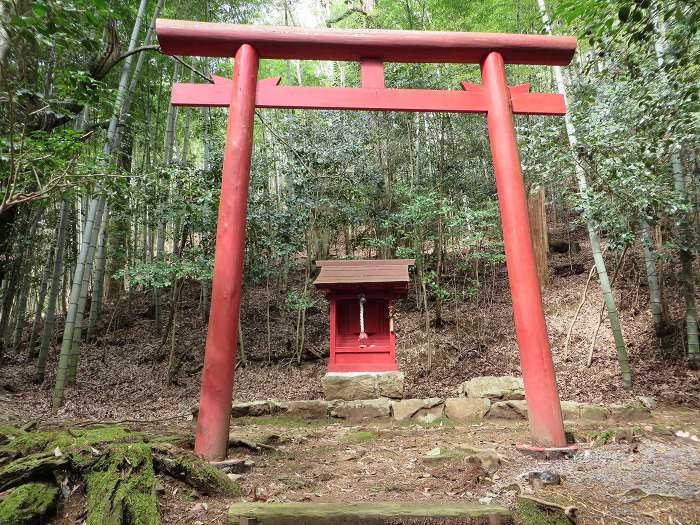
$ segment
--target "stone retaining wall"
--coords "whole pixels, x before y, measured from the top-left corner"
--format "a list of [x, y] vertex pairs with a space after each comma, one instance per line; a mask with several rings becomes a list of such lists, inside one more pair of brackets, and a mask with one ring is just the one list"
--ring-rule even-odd
[[[310, 400], [298, 401], [278, 401], [272, 400], [234, 403], [232, 409], [232, 417], [251, 417], [285, 415], [302, 419], [312, 419], [333, 418], [353, 420], [393, 418], [398, 421], [407, 421], [430, 422], [440, 418], [444, 418], [462, 423], [488, 419], [527, 420], [527, 402], [523, 400], [511, 400], [493, 401], [488, 398], [471, 397], [392, 400], [383, 398], [378, 399], [343, 401]], [[645, 419], [651, 415], [650, 410], [640, 403], [605, 405], [567, 401], [561, 401], [562, 413], [565, 421], [628, 421]]]

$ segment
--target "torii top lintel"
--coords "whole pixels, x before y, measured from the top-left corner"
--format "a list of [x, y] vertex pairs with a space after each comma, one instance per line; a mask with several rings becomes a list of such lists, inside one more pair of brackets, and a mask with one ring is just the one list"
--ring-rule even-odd
[[282, 59], [358, 61], [364, 58], [373, 58], [388, 62], [437, 63], [478, 63], [490, 52], [499, 52], [506, 63], [537, 65], [568, 65], [573, 57], [576, 46], [575, 37], [492, 33], [444, 32], [392, 30], [332, 29], [312, 29], [284, 26], [255, 26], [162, 19], [157, 19], [156, 30], [161, 48], [165, 54], [192, 56], [233, 57], [240, 46], [247, 43], [253, 46], [261, 58]]

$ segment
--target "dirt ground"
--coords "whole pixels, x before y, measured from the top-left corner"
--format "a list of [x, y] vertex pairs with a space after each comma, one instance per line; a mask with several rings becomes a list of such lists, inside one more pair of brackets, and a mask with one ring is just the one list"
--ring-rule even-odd
[[[23, 419], [89, 419], [104, 420], [185, 419], [197, 401], [207, 327], [198, 310], [199, 286], [194, 282], [184, 290], [175, 335], [175, 350], [183, 362], [175, 384], [167, 384], [167, 365], [172, 339], [163, 343], [154, 333], [148, 296], [135, 296], [130, 305], [123, 301], [107, 304], [97, 340], [83, 343], [77, 385], [67, 391], [64, 407], [54, 416], [50, 410], [61, 324], [60, 319], [56, 330], [57, 342], [49, 356], [46, 379], [42, 385], [33, 384], [34, 362], [27, 362], [24, 348], [18, 353], [5, 353], [0, 371], [0, 399], [5, 411]], [[596, 282], [591, 282], [578, 316], [575, 312], [584, 295], [591, 261], [585, 246], [570, 259], [564, 255], [551, 255], [552, 279], [544, 291], [544, 305], [561, 399], [599, 403], [625, 402], [640, 395], [653, 396], [662, 406], [700, 406], [700, 371], [689, 370], [683, 355], [682, 305], [678, 298], [669, 297], [670, 318], [678, 320], [675, 330], [661, 340], [655, 336], [639, 262], [631, 251], [614, 287], [633, 373], [633, 389], [627, 392], [622, 385], [612, 336], [605, 316], [593, 347], [593, 336], [601, 318], [601, 301]], [[506, 273], [494, 272], [483, 286], [480, 296], [463, 303], [444, 305], [442, 326], [431, 329], [432, 370], [426, 370], [427, 348], [424, 339], [424, 318], [409, 299], [398, 305], [397, 350], [399, 369], [406, 373], [406, 398], [454, 397], [458, 384], [479, 375], [520, 375]], [[272, 305], [271, 340], [274, 361], [267, 363], [266, 299], [261, 295], [265, 290], [247, 290], [244, 298], [242, 320], [247, 366], [238, 366], [233, 399], [243, 401], [272, 398], [282, 400], [322, 398], [321, 379], [325, 371], [325, 359], [308, 359], [300, 363], [286, 356], [289, 341], [293, 341], [296, 318]], [[328, 321], [327, 305], [319, 298], [318, 305], [310, 309], [306, 325], [306, 346], [310, 352], [328, 353]], [[570, 265], [586, 269], [581, 274], [557, 275], [555, 269]], [[592, 366], [585, 365], [592, 346]], [[568, 330], [572, 329], [569, 345], [565, 349]]]
[[[455, 427], [443, 419], [429, 424], [399, 423], [387, 421], [357, 424], [325, 421], [301, 421], [280, 417], [235, 420], [232, 429], [235, 436], [271, 443], [273, 448], [254, 453], [247, 449], [230, 449], [230, 456], [251, 459], [255, 465], [239, 477], [249, 501], [290, 502], [339, 502], [376, 501], [477, 502], [496, 504], [516, 509], [519, 493], [576, 510], [577, 524], [692, 525], [700, 524], [700, 412], [690, 409], [656, 412], [653, 419], [616, 426], [583, 424], [567, 426], [577, 439], [579, 450], [572, 459], [536, 460], [516, 451], [514, 444], [527, 441], [527, 426], [525, 422], [493, 421]], [[233, 499], [202, 497], [185, 485], [166, 477], [162, 478], [161, 511], [163, 524], [227, 524], [227, 509]], [[547, 471], [560, 475], [560, 484], [535, 488], [528, 480], [528, 473]], [[54, 523], [62, 525], [74, 524], [81, 511], [79, 494], [66, 509], [62, 509]], [[468, 457], [475, 450], [486, 451], [486, 461], [475, 465]], [[182, 432], [186, 427], [170, 425], [159, 430]], [[429, 458], [437, 447], [446, 458], [438, 460]]]

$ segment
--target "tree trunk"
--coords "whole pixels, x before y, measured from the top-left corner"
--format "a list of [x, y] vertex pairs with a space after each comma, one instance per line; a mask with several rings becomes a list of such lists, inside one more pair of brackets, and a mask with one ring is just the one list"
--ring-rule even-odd
[[61, 289], [62, 265], [65, 242], [66, 225], [68, 220], [69, 208], [69, 204], [65, 197], [62, 203], [58, 228], [55, 255], [54, 255], [51, 285], [49, 292], [49, 297], [39, 353], [38, 355], [36, 377], [37, 382], [44, 382], [45, 366], [49, 348], [53, 335], [54, 320], [58, 294]]
[[[49, 251], [42, 275], [41, 283], [36, 306], [33, 324], [27, 350], [27, 356], [28, 360], [32, 359], [35, 355], [34, 350], [34, 345], [41, 321], [48, 285], [48, 281], [54, 261], [56, 247], [54, 244]], [[58, 238], [58, 226], [56, 229], [56, 238]]]
[[97, 323], [101, 316], [106, 255], [107, 232], [109, 221], [109, 209], [105, 207], [97, 241], [95, 276], [94, 277], [89, 316], [86, 338], [92, 339]]
[[[167, 170], [170, 166], [172, 162], [172, 155], [176, 129], [177, 109], [174, 105], [169, 105], [166, 120], [166, 127], [162, 160], [163, 167]], [[156, 261], [162, 262], [164, 255], [166, 227], [164, 199], [160, 199], [158, 206], [158, 219], [156, 235]], [[162, 332], [161, 291], [159, 288], [155, 287], [153, 291], [154, 317], [154, 328], [156, 335], [160, 336]], [[173, 71], [172, 82], [177, 82], [179, 77], [180, 63], [176, 62], [173, 67]]]
[[[616, 304], [612, 292], [606, 267], [600, 248], [600, 241], [593, 222], [587, 217], [586, 222], [593, 257], [598, 275], [601, 290], [607, 310], [611, 328], [614, 337], [623, 383], [626, 388], [631, 388], [631, 371]], [[579, 163], [574, 158], [575, 173], [577, 178], [580, 196], [585, 206], [587, 202], [587, 182], [585, 174]], [[578, 143], [575, 128], [571, 116], [568, 112], [565, 116], [566, 130], [572, 153], [575, 157]], [[553, 66], [554, 73], [558, 89], [568, 107], [566, 87], [560, 66]], [[542, 21], [548, 33], [552, 33], [550, 21], [547, 14], [544, 0], [538, 0]], [[584, 208], [584, 214], [588, 215], [588, 210]]]
[[80, 292], [75, 320], [73, 329], [72, 342], [67, 377], [67, 384], [71, 385], [75, 384], [79, 359], [85, 309], [93, 266], [94, 256], [96, 249], [97, 240], [105, 208], [104, 199], [99, 199], [98, 208], [92, 231], [86, 230], [85, 237], [89, 239], [88, 251]]
[[[693, 255], [694, 241], [690, 223], [692, 214], [681, 211], [681, 215], [678, 219], [681, 241], [679, 251], [679, 256], [681, 264], [681, 270], [680, 279], [683, 286], [683, 294], [686, 305], [686, 320], [687, 350], [690, 368], [700, 368], [700, 342], [698, 332], [698, 326], [697, 309], [695, 295], [695, 278], [693, 266], [694, 254]], [[683, 169], [680, 144], [671, 144], [671, 167], [673, 175], [674, 189], [681, 203], [690, 203]], [[655, 43], [655, 49], [659, 66], [663, 68], [663, 58], [667, 46], [664, 34], [664, 23], [657, 13], [655, 16], [658, 33]]]
[[658, 276], [655, 256], [651, 248], [653, 245], [648, 223], [641, 221], [640, 234], [650, 299], [650, 307], [654, 323], [656, 336], [663, 336], [667, 331], [668, 324], [664, 314], [664, 308]]

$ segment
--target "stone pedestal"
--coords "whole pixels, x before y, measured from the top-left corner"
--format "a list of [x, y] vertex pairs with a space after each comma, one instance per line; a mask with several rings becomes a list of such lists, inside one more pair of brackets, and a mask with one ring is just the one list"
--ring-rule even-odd
[[383, 398], [402, 399], [404, 390], [404, 374], [400, 372], [329, 372], [324, 376], [322, 383], [325, 399], [330, 400], [361, 400]]

